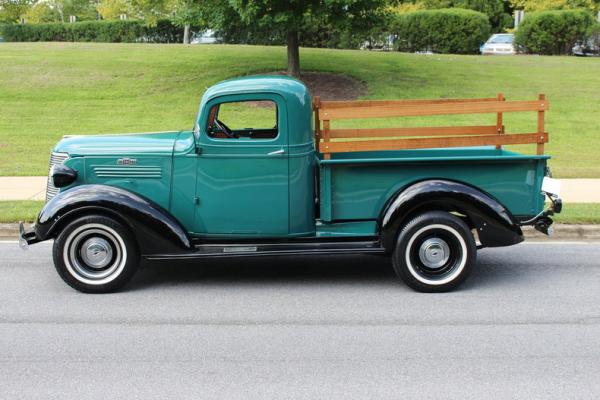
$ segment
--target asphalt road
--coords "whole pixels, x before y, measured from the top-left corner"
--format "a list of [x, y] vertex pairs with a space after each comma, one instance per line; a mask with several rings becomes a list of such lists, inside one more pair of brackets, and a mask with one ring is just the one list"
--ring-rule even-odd
[[396, 280], [386, 259], [370, 256], [254, 259], [243, 261], [218, 261], [203, 265], [172, 265], [150, 266], [141, 271], [126, 292], [108, 295], [86, 295], [75, 292], [60, 281], [51, 264], [50, 244], [37, 244], [24, 254], [12, 243], [0, 243], [0, 399], [26, 398], [89, 399], [137, 398], [142, 399], [350, 399], [449, 398], [464, 399], [517, 398], [596, 399], [600, 397], [600, 244], [523, 244], [513, 248], [481, 250], [477, 270], [461, 291], [434, 295], [414, 293]]

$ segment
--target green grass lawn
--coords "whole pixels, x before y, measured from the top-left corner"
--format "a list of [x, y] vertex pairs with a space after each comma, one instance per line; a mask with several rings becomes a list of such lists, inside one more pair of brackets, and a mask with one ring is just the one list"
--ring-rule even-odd
[[[600, 224], [600, 203], [568, 203], [564, 205], [563, 212], [553, 217], [556, 223], [571, 224]], [[43, 201], [0, 201], [0, 223], [16, 222], [20, 221], [33, 222], [44, 203]]]
[[[46, 175], [48, 154], [54, 143], [64, 134], [110, 133], [181, 129], [192, 128], [201, 94], [209, 86], [228, 77], [283, 69], [286, 59], [285, 47], [218, 45], [189, 46], [175, 45], [62, 43], [2, 43], [0, 47], [0, 175]], [[547, 129], [552, 137], [546, 151], [553, 156], [551, 164], [556, 177], [600, 177], [600, 59], [530, 56], [496, 57], [442, 55], [425, 55], [317, 49], [301, 49], [302, 69], [347, 74], [365, 82], [369, 88], [365, 98], [378, 99], [491, 97], [502, 91], [508, 99], [535, 99], [538, 93], [545, 93], [552, 104], [547, 116]], [[507, 132], [531, 132], [535, 127], [535, 114], [505, 115]], [[426, 123], [496, 123], [493, 115], [462, 118], [445, 117], [433, 118]], [[368, 126], [396, 124], [396, 121], [371, 121]], [[419, 118], [402, 120], [404, 126], [423, 122]], [[356, 126], [356, 121], [344, 122]]]
[[25, 200], [27, 201], [0, 201], [0, 223], [7, 223], [23, 221], [26, 222], [32, 222], [36, 220], [37, 215], [43, 206], [45, 201]]
[[564, 205], [563, 210], [560, 214], [556, 214], [553, 218], [556, 223], [571, 224], [600, 224], [600, 203], [568, 203]]

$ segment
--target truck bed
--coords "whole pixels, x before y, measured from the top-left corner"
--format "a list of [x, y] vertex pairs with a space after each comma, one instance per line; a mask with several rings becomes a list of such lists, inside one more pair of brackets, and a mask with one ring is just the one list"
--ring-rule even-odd
[[328, 160], [319, 155], [320, 181], [320, 219], [325, 222], [358, 221], [376, 221], [387, 201], [395, 193], [415, 182], [430, 179], [446, 179], [461, 182], [478, 188], [495, 198], [516, 216], [533, 216], [543, 210], [544, 198], [540, 190], [548, 156], [544, 155], [527, 155], [491, 146], [483, 147], [378, 151], [363, 152], [333, 153]]

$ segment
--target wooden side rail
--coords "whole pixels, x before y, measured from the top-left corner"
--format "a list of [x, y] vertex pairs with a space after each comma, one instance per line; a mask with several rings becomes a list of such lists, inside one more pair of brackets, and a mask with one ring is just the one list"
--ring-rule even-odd
[[[548, 135], [544, 130], [544, 113], [550, 107], [544, 95], [539, 95], [538, 100], [530, 101], [506, 101], [502, 93], [493, 98], [471, 99], [401, 100], [335, 101], [322, 101], [316, 97], [313, 106], [315, 114], [315, 138], [318, 151], [323, 153], [325, 159], [329, 159], [331, 153], [341, 152], [432, 148], [495, 145], [497, 149], [506, 144], [537, 144], [537, 154], [543, 154], [544, 143], [548, 142]], [[331, 121], [349, 119], [468, 114], [485, 114], [492, 113], [497, 117], [494, 125], [391, 128], [371, 129], [331, 129]], [[503, 116], [504, 112], [537, 112], [538, 118], [537, 132], [524, 134], [505, 134], [505, 128], [503, 124]]]

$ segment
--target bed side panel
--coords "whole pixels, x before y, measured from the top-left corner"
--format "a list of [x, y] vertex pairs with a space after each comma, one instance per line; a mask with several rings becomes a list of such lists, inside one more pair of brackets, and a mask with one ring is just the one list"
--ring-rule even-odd
[[325, 197], [331, 200], [322, 202], [321, 216], [330, 216], [330, 220], [376, 219], [390, 197], [403, 188], [415, 182], [433, 178], [459, 181], [476, 187], [491, 195], [511, 211], [512, 215], [533, 215], [541, 211], [544, 199], [540, 192], [541, 181], [546, 160], [533, 158], [517, 160], [488, 160], [454, 161], [442, 160], [438, 161], [361, 164], [354, 164], [350, 161], [346, 164], [321, 164], [321, 168], [329, 170], [329, 185], [322, 185], [322, 190], [330, 190]]

